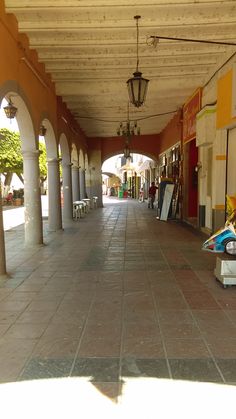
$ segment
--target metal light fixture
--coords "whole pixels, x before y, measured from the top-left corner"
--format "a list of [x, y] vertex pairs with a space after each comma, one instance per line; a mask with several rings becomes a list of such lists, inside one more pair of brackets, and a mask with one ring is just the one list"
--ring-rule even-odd
[[135, 107], [139, 107], [144, 103], [146, 96], [148, 84], [149, 80], [142, 77], [142, 73], [138, 70], [139, 60], [138, 48], [139, 40], [139, 33], [138, 20], [142, 17], [138, 15], [137, 15], [133, 17], [136, 19], [137, 35], [137, 59], [136, 70], [133, 74], [134, 77], [130, 78], [127, 82], [128, 90], [130, 101]]
[[132, 122], [132, 121], [127, 120], [125, 123], [121, 122], [117, 130], [117, 135], [119, 136], [123, 136], [129, 138], [132, 136], [136, 135], [140, 135], [140, 127], [138, 127], [137, 122], [137, 121]]
[[127, 108], [127, 120], [124, 122], [120, 122], [119, 126], [117, 129], [117, 135], [120, 136], [126, 137], [129, 140], [131, 136], [138, 135], [140, 135], [140, 128], [136, 120], [132, 121], [130, 121], [129, 116], [129, 103], [128, 101]]
[[119, 136], [123, 136], [125, 139], [124, 156], [127, 160], [127, 158], [131, 158], [130, 153], [130, 140], [132, 136], [136, 135], [140, 135], [140, 129], [138, 126], [137, 121], [130, 121], [129, 116], [129, 103], [128, 101], [127, 110], [127, 118], [126, 122], [120, 122], [119, 126], [117, 129], [117, 135]]
[[18, 109], [14, 106], [11, 100], [12, 99], [9, 99], [8, 104], [8, 105], [3, 108], [6, 116], [9, 119], [14, 119], [16, 115]]
[[124, 156], [126, 159], [131, 158], [130, 151], [129, 143], [127, 142], [125, 143], [124, 152]]
[[43, 125], [41, 125], [39, 129], [39, 136], [43, 136], [43, 138], [46, 134], [47, 130], [45, 126]]

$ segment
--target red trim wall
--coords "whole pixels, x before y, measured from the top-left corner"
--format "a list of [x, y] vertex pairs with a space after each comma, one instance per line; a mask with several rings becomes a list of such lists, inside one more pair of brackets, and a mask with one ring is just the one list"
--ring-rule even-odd
[[[159, 157], [159, 155], [177, 143], [181, 141], [182, 131], [182, 113], [180, 110], [172, 119], [167, 125], [165, 129], [161, 133], [152, 135], [145, 135], [135, 136], [131, 139], [130, 144], [130, 148], [132, 152], [136, 153], [143, 154], [149, 157], [157, 160]], [[103, 162], [108, 158], [123, 152], [125, 141], [124, 137], [110, 137], [108, 138], [88, 138], [88, 145], [89, 149], [101, 149], [102, 161]]]

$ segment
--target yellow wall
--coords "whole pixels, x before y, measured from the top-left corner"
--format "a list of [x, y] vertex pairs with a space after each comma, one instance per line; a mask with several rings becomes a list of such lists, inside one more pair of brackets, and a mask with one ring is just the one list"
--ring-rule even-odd
[[222, 128], [226, 128], [236, 122], [236, 118], [232, 118], [231, 113], [232, 115], [232, 93], [233, 73], [232, 69], [223, 76], [218, 80], [217, 89], [217, 107], [216, 122], [216, 126], [218, 129]]

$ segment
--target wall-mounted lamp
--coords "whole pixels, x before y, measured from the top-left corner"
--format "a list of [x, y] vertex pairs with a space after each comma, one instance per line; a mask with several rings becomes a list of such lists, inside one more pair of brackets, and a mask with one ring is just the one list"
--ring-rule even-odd
[[39, 136], [43, 136], [43, 138], [46, 134], [47, 130], [45, 126], [43, 125], [41, 125], [39, 129]]
[[200, 162], [199, 161], [195, 167], [195, 172], [198, 172], [202, 167], [202, 163]]
[[9, 119], [14, 119], [16, 115], [18, 109], [14, 106], [10, 98], [9, 97], [8, 105], [3, 108], [6, 116]]

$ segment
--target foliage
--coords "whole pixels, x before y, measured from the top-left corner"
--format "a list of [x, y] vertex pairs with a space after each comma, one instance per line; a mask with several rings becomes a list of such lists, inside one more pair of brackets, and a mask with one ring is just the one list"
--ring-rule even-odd
[[0, 131], [1, 136], [0, 141], [0, 172], [7, 176], [8, 173], [15, 173], [18, 175], [22, 175], [23, 171], [23, 159], [21, 151], [21, 146], [19, 133], [11, 131], [3, 127]]
[[[19, 133], [11, 131], [3, 127], [0, 131], [0, 172], [6, 177], [12, 173], [16, 173], [21, 180], [23, 180], [23, 160], [21, 148], [21, 142]], [[39, 142], [39, 148], [40, 154], [39, 158], [40, 180], [45, 181], [47, 177], [46, 147], [43, 142]]]
[[46, 147], [44, 142], [39, 142], [39, 148], [40, 154], [39, 159], [39, 163], [40, 177], [41, 181], [45, 181], [47, 178], [47, 168], [46, 151]]

